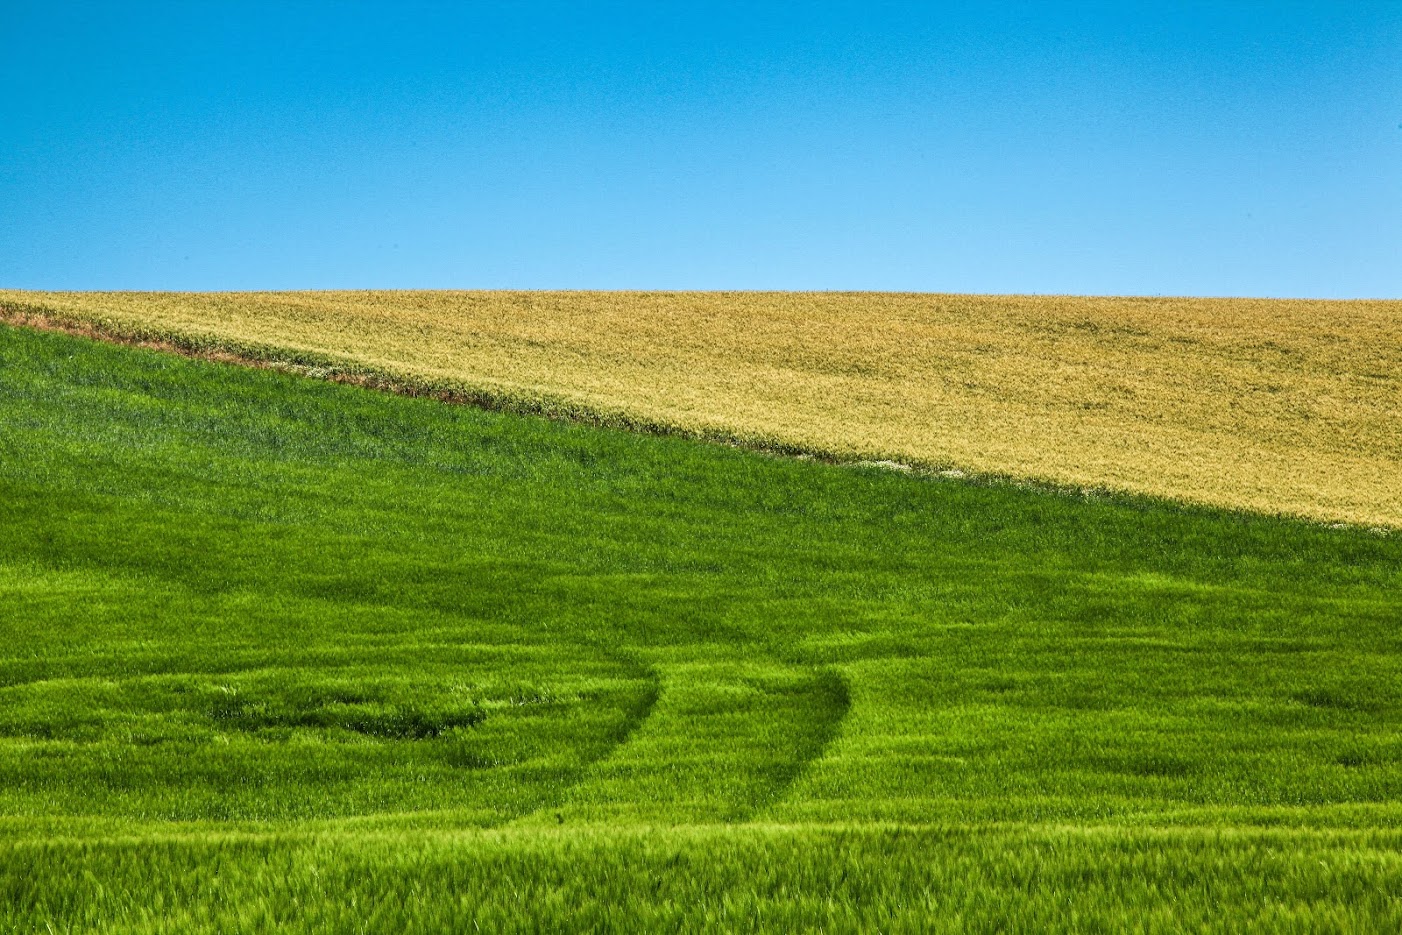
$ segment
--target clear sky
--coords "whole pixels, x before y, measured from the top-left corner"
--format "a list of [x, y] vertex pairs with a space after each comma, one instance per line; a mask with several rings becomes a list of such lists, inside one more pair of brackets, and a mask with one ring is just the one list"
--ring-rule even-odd
[[1294, 3], [638, 3], [74, 3], [0, 1], [0, 287], [178, 289], [382, 287], [558, 288], [845, 289], [994, 292], [1402, 297], [1402, 1]]

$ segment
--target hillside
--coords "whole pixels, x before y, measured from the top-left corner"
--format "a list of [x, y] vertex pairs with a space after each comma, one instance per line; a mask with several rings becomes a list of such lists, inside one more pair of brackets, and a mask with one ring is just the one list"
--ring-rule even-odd
[[[1402, 537], [1135, 498], [1089, 498], [813, 461], [461, 406], [0, 325], [0, 930], [319, 931], [666, 929], [950, 931], [1184, 929], [1387, 931], [1402, 927], [1402, 654]], [[552, 343], [535, 359], [586, 372]], [[444, 351], [429, 327], [424, 359]]]
[[211, 294], [0, 293], [11, 318], [42, 317], [314, 366], [319, 373], [361, 374], [401, 385], [447, 389], [498, 405], [559, 411], [847, 457], [883, 459], [1081, 487], [1105, 487], [1226, 507], [1369, 525], [1402, 527], [1402, 301], [1353, 302], [797, 293], [696, 293], [390, 292]]

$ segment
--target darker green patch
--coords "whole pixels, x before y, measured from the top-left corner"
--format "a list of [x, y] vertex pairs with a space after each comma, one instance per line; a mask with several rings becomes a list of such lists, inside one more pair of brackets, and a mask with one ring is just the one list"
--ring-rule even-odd
[[1385, 705], [1384, 701], [1365, 689], [1347, 689], [1340, 687], [1328, 687], [1320, 686], [1297, 692], [1292, 695], [1293, 700], [1303, 705], [1313, 708], [1350, 712], [1373, 713], [1380, 711]]
[[1154, 753], [1129, 753], [1115, 757], [1105, 757], [1098, 760], [1101, 767], [1107, 771], [1132, 776], [1147, 778], [1177, 779], [1190, 777], [1197, 772], [1197, 766], [1190, 759], [1178, 755], [1156, 752]]
[[1337, 755], [1334, 760], [1337, 765], [1351, 769], [1355, 769], [1380, 765], [1386, 762], [1385, 758], [1380, 755], [1378, 751], [1372, 750], [1347, 750]]
[[475, 727], [487, 718], [483, 711], [471, 709], [429, 713], [419, 708], [400, 706], [387, 708], [359, 703], [330, 703], [308, 708], [296, 708], [278, 703], [231, 697], [215, 704], [209, 711], [209, 718], [221, 728], [250, 732], [273, 731], [291, 729], [344, 730], [370, 737], [391, 740], [424, 740], [437, 738], [450, 731]]

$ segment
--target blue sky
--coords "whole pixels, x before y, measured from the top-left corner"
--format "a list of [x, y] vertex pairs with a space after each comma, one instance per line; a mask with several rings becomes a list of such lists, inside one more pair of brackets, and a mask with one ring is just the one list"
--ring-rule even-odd
[[60, 4], [0, 1], [0, 287], [211, 289], [356, 287], [842, 289], [995, 292], [1402, 297], [1402, 3], [933, 4], [285, 3]]

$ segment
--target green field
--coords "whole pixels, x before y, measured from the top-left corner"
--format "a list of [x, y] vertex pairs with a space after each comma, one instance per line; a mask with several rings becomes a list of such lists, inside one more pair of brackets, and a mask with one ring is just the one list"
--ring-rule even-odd
[[913, 931], [1399, 931], [1402, 918], [1402, 537], [1128, 497], [1084, 496], [776, 457], [714, 445], [453, 406], [0, 325], [0, 931], [422, 931], [724, 928]]

